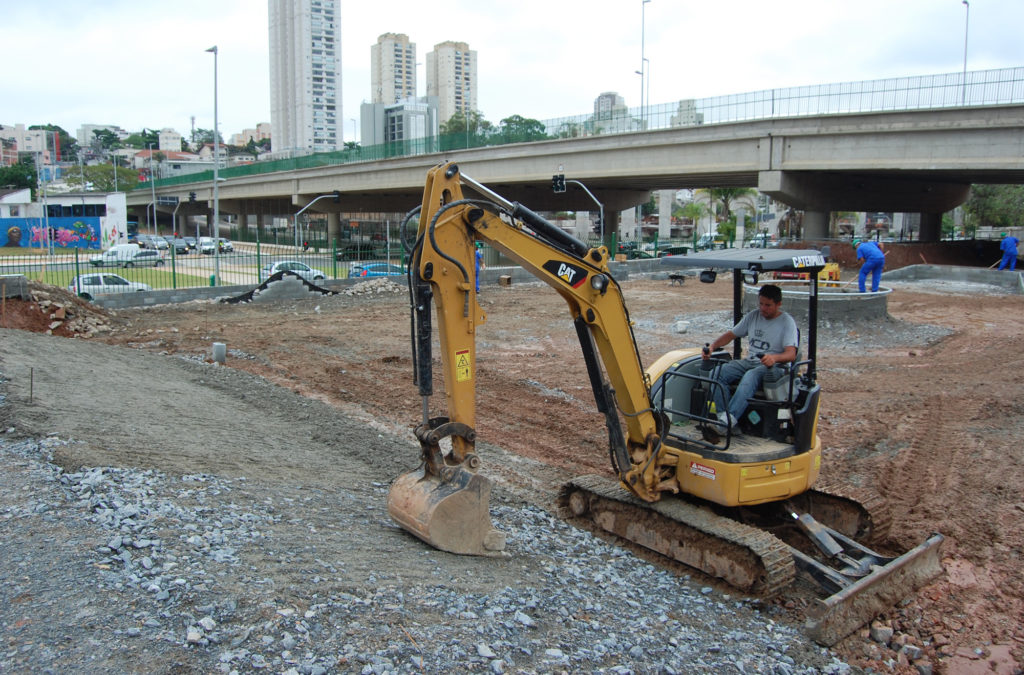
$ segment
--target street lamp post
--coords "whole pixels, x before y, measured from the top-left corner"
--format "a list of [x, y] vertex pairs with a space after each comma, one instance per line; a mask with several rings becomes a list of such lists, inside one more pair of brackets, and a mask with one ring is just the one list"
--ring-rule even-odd
[[214, 286], [219, 285], [219, 191], [219, 144], [218, 133], [217, 72], [218, 48], [216, 45], [204, 51], [214, 54], [214, 127], [213, 132], [214, 154], [213, 189], [213, 235], [215, 268], [214, 275]]
[[605, 233], [604, 216], [604, 209], [603, 205], [583, 183], [577, 180], [572, 179], [568, 179], [564, 182], [567, 184], [575, 184], [584, 190], [584, 191], [599, 208], [600, 235], [602, 245], [605, 241], [604, 235]]
[[[151, 187], [152, 210], [153, 218], [150, 224], [151, 234], [155, 236], [157, 232], [156, 229], [156, 209], [155, 186], [155, 175], [153, 163], [153, 143], [148, 143], [147, 147], [149, 150], [149, 161], [150, 165], [149, 180]], [[147, 209], [147, 219], [149, 216], [149, 212]]]
[[965, 105], [966, 98], [967, 68], [968, 31], [969, 23], [969, 12], [970, 6], [968, 0], [962, 0], [962, 4], [964, 5], [966, 10], [965, 19], [964, 55], [963, 60], [962, 102], [962, 106]]
[[647, 70], [647, 59], [645, 55], [645, 13], [646, 5], [652, 0], [642, 0], [642, 15], [641, 38], [641, 70], [637, 71], [641, 79], [641, 93], [640, 97], [641, 113], [641, 121], [646, 122], [646, 112], [644, 94], [644, 81]]

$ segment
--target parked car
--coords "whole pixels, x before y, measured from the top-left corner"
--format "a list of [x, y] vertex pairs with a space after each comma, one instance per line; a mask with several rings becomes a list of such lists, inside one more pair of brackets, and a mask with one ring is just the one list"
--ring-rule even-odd
[[658, 252], [658, 256], [660, 257], [676, 255], [686, 255], [692, 247], [684, 245], [672, 245], [662, 249]]
[[285, 260], [265, 265], [262, 269], [260, 275], [260, 281], [265, 280], [278, 272], [291, 272], [299, 275], [308, 281], [318, 281], [326, 278], [324, 272], [318, 269], [312, 268], [301, 262], [297, 261]]
[[93, 273], [80, 275], [74, 278], [68, 287], [69, 291], [87, 300], [92, 300], [96, 297], [109, 294], [147, 291], [152, 290], [148, 284], [130, 281], [116, 274], [108, 273]]
[[349, 278], [367, 278], [391, 276], [402, 276], [406, 275], [406, 271], [403, 267], [383, 262], [375, 262], [371, 263], [352, 264], [349, 269]]

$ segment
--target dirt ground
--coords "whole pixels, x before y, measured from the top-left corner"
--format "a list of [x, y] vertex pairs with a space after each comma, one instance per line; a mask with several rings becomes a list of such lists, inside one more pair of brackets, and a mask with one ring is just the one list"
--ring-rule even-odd
[[[888, 301], [891, 319], [871, 326], [833, 322], [819, 346], [819, 380], [823, 389], [820, 433], [825, 449], [823, 480], [875, 488], [888, 502], [895, 518], [886, 550], [908, 550], [935, 531], [944, 534], [944, 576], [876, 622], [895, 631], [894, 650], [903, 642], [921, 647], [941, 673], [1020, 672], [1024, 659], [1024, 581], [1021, 574], [1024, 545], [1024, 399], [1020, 378], [1024, 365], [1024, 296], [922, 283], [898, 285]], [[207, 359], [214, 341], [227, 344], [229, 365], [390, 429], [411, 429], [421, 418], [421, 402], [411, 378], [408, 298], [404, 291], [357, 298], [341, 295], [312, 300], [236, 305], [199, 302], [108, 313], [74, 299], [62, 301], [81, 323], [64, 322], [53, 331], [158, 354]], [[594, 406], [575, 334], [560, 297], [537, 284], [486, 288], [480, 300], [490, 319], [478, 332], [478, 437], [487, 472], [508, 488], [547, 508], [560, 481], [573, 474], [609, 472], [606, 429]], [[708, 314], [728, 307], [731, 283], [670, 285], [667, 281], [640, 279], [624, 282], [623, 288], [645, 364], [670, 348], [702, 343], [726, 329], [727, 314]], [[866, 628], [840, 644], [836, 650], [847, 662], [884, 671], [886, 657], [909, 669], [905, 659], [871, 639]], [[7, 300], [0, 326], [45, 332], [55, 323], [50, 306]], [[190, 400], [174, 400], [175, 387], [154, 383], [153, 396], [166, 396], [168, 411], [189, 410]], [[488, 445], [537, 462], [488, 462]], [[297, 463], [286, 469], [315, 483], [321, 464], [305, 468]], [[415, 464], [415, 451], [392, 458], [395, 475]], [[804, 600], [795, 596], [779, 599], [798, 621]], [[681, 335], [673, 327], [696, 317], [696, 327]], [[443, 414], [443, 396], [433, 397], [431, 414]], [[212, 462], [194, 471], [224, 470]], [[194, 414], [217, 417], [222, 411], [201, 410]]]

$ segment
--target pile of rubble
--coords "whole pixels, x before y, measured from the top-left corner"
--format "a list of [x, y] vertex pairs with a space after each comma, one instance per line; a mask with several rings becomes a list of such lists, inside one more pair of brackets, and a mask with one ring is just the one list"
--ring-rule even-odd
[[29, 280], [26, 297], [10, 297], [4, 299], [0, 327], [21, 329], [66, 337], [90, 337], [111, 329], [109, 316], [104, 309], [79, 298], [61, 288]]
[[398, 284], [386, 277], [381, 277], [362, 282], [340, 291], [341, 294], [352, 296], [375, 295], [386, 293], [406, 293], [406, 286]]

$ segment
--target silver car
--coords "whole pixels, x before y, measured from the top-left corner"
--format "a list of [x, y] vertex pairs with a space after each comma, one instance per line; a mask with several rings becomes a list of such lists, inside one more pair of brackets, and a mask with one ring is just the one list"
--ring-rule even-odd
[[323, 271], [311, 267], [299, 261], [290, 261], [286, 260], [273, 263], [264, 266], [260, 274], [260, 281], [265, 280], [277, 272], [291, 272], [300, 276], [309, 281], [317, 281], [327, 278]]
[[130, 281], [116, 274], [108, 273], [93, 273], [80, 275], [74, 278], [68, 287], [69, 291], [87, 300], [93, 300], [96, 296], [111, 294], [147, 291], [152, 290], [148, 284]]

